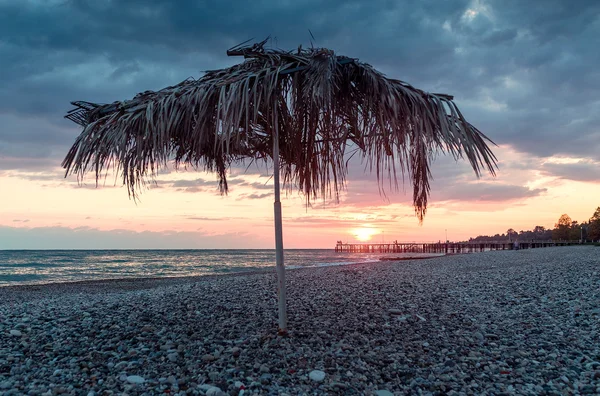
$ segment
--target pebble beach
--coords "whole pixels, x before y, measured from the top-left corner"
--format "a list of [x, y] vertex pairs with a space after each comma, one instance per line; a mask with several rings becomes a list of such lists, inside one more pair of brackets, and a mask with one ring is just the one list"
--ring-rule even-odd
[[600, 247], [574, 246], [512, 251], [499, 251], [439, 257], [426, 260], [391, 261], [287, 271], [289, 337], [277, 337], [276, 275], [274, 271], [217, 276], [97, 281], [0, 288], [0, 395], [251, 395], [310, 395], [333, 394], [356, 395], [555, 395], [600, 394]]

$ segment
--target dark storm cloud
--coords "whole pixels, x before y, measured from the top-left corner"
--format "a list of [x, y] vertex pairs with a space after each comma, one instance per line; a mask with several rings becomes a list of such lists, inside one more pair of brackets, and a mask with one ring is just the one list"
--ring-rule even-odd
[[243, 194], [237, 199], [241, 201], [248, 200], [255, 200], [267, 198], [272, 196], [274, 194], [270, 192], [266, 193], [259, 193], [247, 194]]
[[468, 118], [497, 142], [514, 146], [517, 150], [541, 157], [559, 154], [600, 159], [600, 105], [598, 101], [600, 86], [600, 50], [600, 5], [598, 1], [535, 0], [527, 1], [509, 0], [501, 2], [461, 0], [439, 1], [269, 1], [210, 1], [130, 0], [110, 1], [72, 0], [41, 2], [16, 0], [0, 2], [0, 169], [36, 169], [58, 165], [79, 129], [62, 118], [73, 99], [107, 102], [132, 96], [139, 91], [162, 88], [191, 76], [198, 77], [202, 70], [224, 67], [238, 61], [224, 56], [227, 48], [249, 38], [261, 39], [270, 34], [274, 36], [272, 44], [287, 48], [309, 44], [308, 28], [315, 34], [318, 45], [335, 48], [338, 52], [360, 58], [396, 78], [400, 78], [426, 90], [452, 93]]
[[252, 189], [259, 190], [272, 190], [273, 186], [271, 182], [266, 183], [254, 182], [250, 182], [239, 179], [229, 179], [228, 182], [229, 187], [232, 188], [232, 186], [240, 186], [251, 187]]
[[[164, 187], [173, 188], [178, 191], [191, 192], [198, 192], [202, 191], [215, 192], [219, 193], [219, 184], [218, 180], [208, 180], [200, 178], [192, 180], [187, 179], [171, 180], [156, 180], [152, 185], [158, 186], [159, 188]], [[254, 190], [272, 190], [273, 188], [271, 183], [250, 182], [239, 178], [230, 177], [227, 181], [228, 183], [229, 192], [233, 192], [239, 187], [248, 187]], [[254, 194], [251, 198], [262, 198]]]
[[[524, 186], [483, 181], [472, 182], [448, 180], [443, 183], [439, 183], [433, 186], [429, 201], [430, 205], [435, 205], [441, 202], [451, 202], [458, 201], [463, 202], [490, 203], [501, 204], [499, 203], [521, 202], [527, 199], [545, 194], [548, 190], [544, 188], [532, 189]], [[380, 207], [395, 204], [412, 205], [412, 192], [409, 188], [404, 194], [402, 190], [389, 192], [385, 196], [378, 194], [376, 186], [372, 189], [365, 192], [350, 187], [341, 204], [346, 208], [350, 206], [363, 209]], [[338, 206], [330, 203], [325, 209]]]
[[523, 186], [517, 185], [503, 184], [491, 182], [478, 182], [464, 185], [457, 184], [452, 187], [445, 188], [432, 194], [433, 200], [438, 201], [484, 202], [497, 203], [504, 202], [519, 201], [544, 194], [548, 190], [544, 188], [533, 189]]
[[573, 163], [565, 163], [561, 164], [557, 163], [546, 163], [542, 166], [542, 170], [546, 175], [559, 177], [559, 178], [563, 179], [586, 182], [593, 182], [600, 183], [600, 162], [582, 161]]
[[195, 187], [202, 187], [209, 186], [213, 187], [217, 184], [213, 181], [209, 181], [202, 179], [197, 179], [195, 180], [178, 180], [171, 182], [164, 182], [166, 183], [170, 183], [172, 187], [178, 188]]
[[243, 232], [214, 235], [200, 231], [196, 232], [176, 232], [172, 231], [160, 232], [147, 231], [139, 232], [117, 229], [105, 231], [89, 227], [72, 228], [59, 226], [51, 227], [19, 228], [0, 225], [0, 249], [190, 249], [225, 248], [235, 244], [241, 248], [250, 248], [258, 246], [262, 242], [252, 235]]

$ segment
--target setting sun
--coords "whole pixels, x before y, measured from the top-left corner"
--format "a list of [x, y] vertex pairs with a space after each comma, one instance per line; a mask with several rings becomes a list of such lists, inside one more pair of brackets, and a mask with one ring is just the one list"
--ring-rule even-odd
[[356, 228], [351, 231], [351, 232], [358, 241], [369, 241], [372, 237], [374, 235], [378, 233], [376, 229], [368, 227], [362, 227], [360, 228]]

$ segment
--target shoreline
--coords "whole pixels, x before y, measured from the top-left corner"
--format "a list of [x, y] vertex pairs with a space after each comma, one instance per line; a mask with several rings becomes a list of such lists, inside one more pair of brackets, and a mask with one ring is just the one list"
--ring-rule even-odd
[[[5, 284], [0, 286], [0, 295], [3, 289], [9, 289], [16, 290], [29, 288], [33, 289], [60, 285], [71, 286], [87, 285], [94, 286], [97, 284], [118, 283], [158, 282], [162, 281], [169, 282], [192, 282], [207, 278], [252, 275], [275, 272], [275, 263], [273, 266], [260, 269], [246, 270], [218, 273], [209, 273], [201, 275], [159, 276], [138, 276], [74, 280], [41, 282], [35, 283]], [[286, 272], [291, 271], [320, 268], [339, 267], [353, 266], [363, 264], [367, 265], [390, 261], [408, 261], [438, 258], [456, 255], [454, 254], [447, 254], [443, 255], [422, 257], [401, 257], [387, 258], [383, 257], [373, 261], [353, 262], [336, 262], [324, 264], [318, 264], [306, 266], [286, 266]]]
[[423, 260], [436, 258], [443, 257], [452, 256], [460, 254], [473, 254], [471, 253], [446, 253], [446, 254], [438, 256], [416, 257], [393, 257], [381, 258], [378, 260], [383, 262], [388, 261], [398, 261], [417, 260]]
[[[162, 276], [113, 278], [44, 283], [0, 286], [0, 305], [12, 301], [17, 293], [26, 298], [47, 292], [74, 293], [84, 293], [89, 294], [104, 293], [107, 289], [111, 292], [121, 292], [141, 290], [150, 290], [161, 287], [169, 287], [175, 285], [202, 282], [210, 282], [211, 280], [264, 275], [276, 276], [276, 269], [274, 265], [263, 270], [245, 271], [202, 275]], [[313, 266], [286, 268], [286, 273], [298, 270], [309, 270], [335, 268], [351, 268], [355, 266], [384, 264], [384, 262], [374, 261], [372, 262], [363, 262], [339, 265]]]
[[31, 290], [31, 285], [0, 289], [0, 393], [15, 394], [156, 394], [229, 395], [274, 394], [303, 395], [346, 394], [350, 395], [429, 394], [600, 394], [600, 310], [597, 299], [600, 282], [600, 261], [594, 247], [553, 248], [457, 255], [451, 259], [364, 263], [287, 272], [289, 337], [277, 337], [277, 304], [275, 271], [188, 277], [54, 283]]

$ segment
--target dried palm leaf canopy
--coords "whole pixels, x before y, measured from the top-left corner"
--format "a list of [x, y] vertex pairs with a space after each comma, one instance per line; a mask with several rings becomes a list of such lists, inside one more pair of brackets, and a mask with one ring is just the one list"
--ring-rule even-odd
[[273, 157], [273, 138], [277, 139], [284, 186], [297, 188], [305, 194], [307, 202], [320, 196], [337, 196], [345, 184], [348, 156], [358, 152], [370, 170], [374, 170], [381, 187], [387, 177], [397, 187], [397, 177], [407, 175], [412, 182], [415, 211], [421, 221], [425, 213], [430, 186], [430, 162], [438, 152], [450, 153], [457, 159], [466, 157], [478, 177], [484, 168], [494, 175], [497, 160], [485, 141], [492, 142], [465, 119], [449, 95], [423, 92], [402, 81], [387, 78], [371, 66], [352, 58], [337, 55], [331, 50], [323, 48], [299, 48], [293, 51], [265, 48], [266, 40], [254, 45], [240, 45], [229, 50], [228, 55], [244, 56], [244, 62], [225, 69], [209, 71], [200, 79], [189, 79], [156, 92], [147, 90], [131, 99], [102, 105], [86, 102], [72, 102], [75, 107], [66, 117], [85, 127], [62, 163], [68, 174], [74, 173], [81, 177], [88, 171], [94, 171], [97, 179], [113, 165], [134, 197], [145, 181], [170, 162], [217, 173], [221, 192], [227, 193], [227, 171], [233, 162], [265, 160]]

